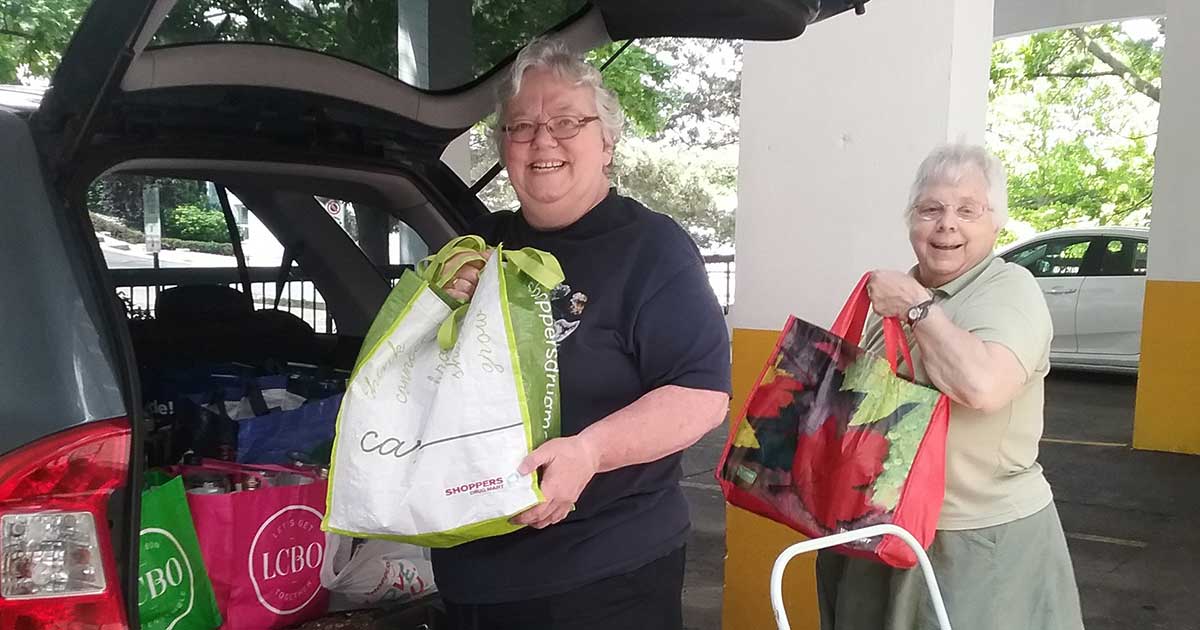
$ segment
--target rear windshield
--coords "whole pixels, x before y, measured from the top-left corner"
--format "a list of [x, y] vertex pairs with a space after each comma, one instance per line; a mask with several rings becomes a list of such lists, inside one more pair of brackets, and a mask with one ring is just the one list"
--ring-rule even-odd
[[418, 88], [428, 90], [452, 90], [485, 75], [535, 36], [545, 33], [577, 16], [587, 3], [583, 0], [539, 0], [515, 2], [511, 0], [179, 0], [151, 42], [151, 46], [222, 42], [262, 43], [292, 46], [337, 56], [372, 68]]

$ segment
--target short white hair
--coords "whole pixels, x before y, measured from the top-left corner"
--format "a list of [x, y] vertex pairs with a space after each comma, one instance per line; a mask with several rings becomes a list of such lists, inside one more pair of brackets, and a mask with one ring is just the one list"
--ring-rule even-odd
[[935, 148], [921, 163], [911, 188], [906, 217], [910, 222], [917, 203], [926, 190], [938, 184], [956, 184], [972, 170], [982, 175], [987, 183], [987, 201], [997, 228], [1003, 228], [1008, 222], [1008, 198], [1006, 170], [1002, 162], [981, 146], [968, 144], [948, 144]]
[[503, 158], [504, 125], [507, 121], [508, 106], [519, 91], [525, 74], [528, 70], [542, 68], [550, 70], [558, 77], [577, 86], [586, 86], [591, 88], [594, 95], [596, 109], [603, 136], [608, 145], [615, 148], [622, 134], [626, 119], [615, 94], [605, 86], [600, 71], [571, 52], [563, 41], [548, 37], [536, 38], [519, 53], [508, 72], [506, 80], [502, 81], [498, 89], [496, 110], [497, 118], [492, 137]]

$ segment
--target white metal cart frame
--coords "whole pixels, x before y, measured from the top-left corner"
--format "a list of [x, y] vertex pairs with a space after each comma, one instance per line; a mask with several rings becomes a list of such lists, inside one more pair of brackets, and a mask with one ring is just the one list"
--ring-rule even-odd
[[793, 545], [784, 550], [774, 563], [770, 584], [770, 595], [778, 630], [791, 630], [783, 602], [782, 581], [787, 564], [798, 555], [883, 535], [894, 535], [904, 541], [916, 554], [932, 599], [933, 606], [942, 630], [951, 630], [951, 626], [932, 566], [926, 553], [917, 541], [907, 530], [892, 524], [883, 524], [805, 541]]

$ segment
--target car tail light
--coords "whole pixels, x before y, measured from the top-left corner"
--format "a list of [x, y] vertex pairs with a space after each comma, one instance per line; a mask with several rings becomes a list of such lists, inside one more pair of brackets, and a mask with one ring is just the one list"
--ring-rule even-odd
[[109, 498], [113, 490], [125, 484], [129, 463], [130, 431], [127, 419], [114, 419], [85, 424], [42, 439], [0, 457], [0, 628], [16, 630], [124, 630], [128, 628], [118, 581], [107, 516]]

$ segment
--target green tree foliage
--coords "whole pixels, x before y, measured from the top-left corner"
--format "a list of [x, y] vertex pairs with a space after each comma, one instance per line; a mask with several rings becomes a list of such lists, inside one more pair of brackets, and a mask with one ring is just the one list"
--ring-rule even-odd
[[0, 0], [0, 84], [18, 84], [23, 76], [34, 77], [48, 77], [57, 65], [60, 57], [84, 12], [91, 0]]
[[169, 178], [160, 178], [123, 174], [104, 176], [95, 181], [88, 190], [88, 209], [93, 212], [116, 218], [132, 229], [142, 230], [144, 224], [143, 205], [143, 192], [146, 187], [156, 183], [159, 187], [160, 209], [165, 212], [174, 207], [188, 205], [204, 208], [208, 206], [206, 183], [201, 181]]
[[182, 205], [168, 209], [164, 214], [163, 229], [164, 236], [181, 240], [224, 243], [230, 242], [228, 230], [223, 212], [194, 205]]
[[685, 228], [701, 248], [711, 248], [731, 243], [734, 229], [734, 216], [729, 207], [723, 204], [723, 196], [732, 195], [736, 187], [736, 162], [729, 160], [725, 164], [713, 159], [696, 158], [683, 151], [634, 139], [621, 147], [619, 158], [614, 164], [613, 181], [623, 193], [637, 199], [650, 208], [670, 215]]
[[[634, 44], [622, 52], [604, 72], [605, 84], [616, 93], [631, 127], [630, 131], [637, 135], [650, 136], [662, 131], [666, 122], [666, 113], [676, 106], [681, 95], [668, 84], [671, 74], [670, 69], [647, 48]], [[617, 42], [594, 50], [587, 55], [587, 61], [599, 67], [621, 47]]]
[[1010, 171], [1010, 216], [1038, 231], [1076, 224], [1147, 224], [1152, 201], [1157, 118], [1165, 24], [1160, 18], [1148, 29], [1147, 22], [1110, 24], [1048, 32], [994, 44], [991, 77], [992, 106], [989, 118], [989, 146], [1006, 161]]
[[674, 93], [670, 109], [665, 112], [666, 123], [654, 139], [701, 149], [717, 149], [737, 144], [739, 137], [739, 121], [741, 97], [740, 72], [743, 46], [741, 41], [662, 38], [645, 42], [646, 47], [667, 67], [670, 79], [668, 83]]

